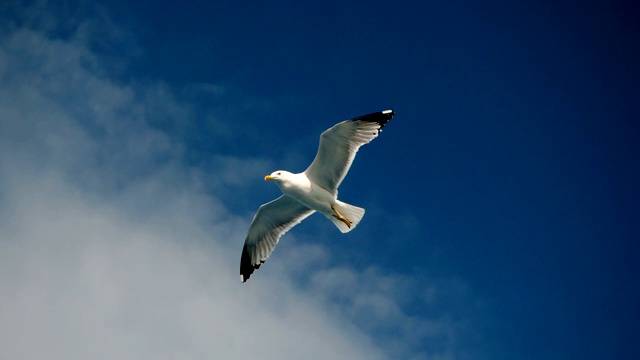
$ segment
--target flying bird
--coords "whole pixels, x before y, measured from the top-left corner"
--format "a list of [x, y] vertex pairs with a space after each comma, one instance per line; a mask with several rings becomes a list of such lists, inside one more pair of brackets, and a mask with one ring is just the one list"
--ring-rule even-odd
[[251, 223], [241, 255], [240, 272], [241, 282], [246, 282], [254, 271], [264, 263], [273, 251], [281, 236], [310, 215], [317, 211], [324, 215], [335, 224], [343, 234], [354, 229], [362, 219], [365, 209], [348, 204], [338, 200], [338, 188], [348, 171], [359, 148], [376, 138], [386, 124], [395, 114], [391, 109], [365, 115], [338, 123], [321, 134], [319, 147], [315, 159], [304, 172], [295, 174], [284, 170], [278, 170], [264, 177], [266, 181], [273, 181], [284, 194], [276, 199], [260, 206]]

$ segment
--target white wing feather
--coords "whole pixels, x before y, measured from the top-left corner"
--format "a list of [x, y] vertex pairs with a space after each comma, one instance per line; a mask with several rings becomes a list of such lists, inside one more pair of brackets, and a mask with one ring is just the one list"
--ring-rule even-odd
[[373, 140], [380, 134], [381, 130], [394, 114], [392, 110], [381, 111], [338, 123], [321, 134], [317, 155], [311, 165], [304, 172], [311, 181], [334, 194], [336, 194], [339, 186], [346, 175], [354, 159], [359, 148]]
[[280, 237], [315, 211], [303, 205], [296, 200], [286, 195], [282, 196], [272, 201], [261, 206], [254, 217], [248, 232], [242, 254], [240, 270], [241, 276], [241, 281], [245, 282], [255, 270], [270, 256], [278, 242]]

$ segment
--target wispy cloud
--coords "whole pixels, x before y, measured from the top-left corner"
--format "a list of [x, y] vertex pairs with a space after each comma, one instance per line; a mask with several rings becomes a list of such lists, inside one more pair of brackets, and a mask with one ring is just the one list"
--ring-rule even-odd
[[[292, 235], [284, 256], [260, 272], [260, 277], [248, 284], [239, 284], [237, 271], [241, 245], [250, 219], [246, 213], [234, 214], [214, 188], [242, 187], [246, 178], [262, 174], [271, 166], [267, 158], [210, 154], [205, 164], [215, 166], [217, 172], [189, 163], [184, 138], [167, 130], [181, 125], [158, 125], [158, 121], [194, 121], [196, 105], [175, 95], [176, 90], [160, 81], [142, 84], [111, 79], [101, 57], [90, 45], [97, 35], [90, 19], [79, 21], [75, 32], [63, 38], [51, 36], [56, 20], [41, 14], [49, 25], [44, 29], [17, 25], [0, 38], [0, 301], [0, 358], [131, 359], [154, 358], [319, 358], [371, 359], [402, 355], [406, 358], [455, 358], [455, 333], [460, 325], [441, 318], [429, 319], [407, 313], [408, 304], [425, 299], [429, 289], [414, 290], [412, 278], [383, 274], [374, 267], [360, 271], [332, 263], [330, 250], [321, 245], [296, 244]], [[209, 96], [219, 96], [220, 87], [211, 84]], [[437, 340], [441, 346], [424, 346], [423, 341]], [[295, 274], [304, 269], [304, 286]], [[309, 261], [318, 267], [309, 271]], [[300, 258], [314, 259], [301, 263]]]

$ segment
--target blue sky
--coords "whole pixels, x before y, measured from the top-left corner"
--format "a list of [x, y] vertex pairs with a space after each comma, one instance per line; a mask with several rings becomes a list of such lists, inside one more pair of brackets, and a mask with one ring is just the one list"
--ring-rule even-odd
[[[6, 2], [0, 5], [0, 346], [1, 358], [39, 358], [52, 354], [66, 358], [266, 358], [562, 359], [637, 358], [640, 292], [638, 281], [640, 115], [638, 11], [622, 2], [424, 2], [383, 1], [306, 3], [287, 1], [252, 4], [229, 1], [194, 1], [184, 4], [152, 1], [52, 2]], [[245, 285], [238, 282], [240, 252], [251, 218], [259, 205], [278, 196], [280, 191], [262, 178], [275, 169], [304, 170], [315, 154], [319, 134], [338, 121], [391, 107], [397, 113], [378, 139], [362, 148], [339, 193], [342, 200], [368, 209], [361, 225], [345, 236], [321, 216], [314, 215], [282, 238], [272, 257]]]

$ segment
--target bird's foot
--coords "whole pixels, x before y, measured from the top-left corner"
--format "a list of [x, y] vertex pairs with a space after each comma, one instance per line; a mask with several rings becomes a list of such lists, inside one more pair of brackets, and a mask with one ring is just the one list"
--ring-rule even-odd
[[333, 204], [332, 206], [331, 204], [331, 208], [335, 213], [334, 217], [341, 221], [349, 228], [351, 228], [352, 224], [352, 222], [341, 214], [338, 211]]

